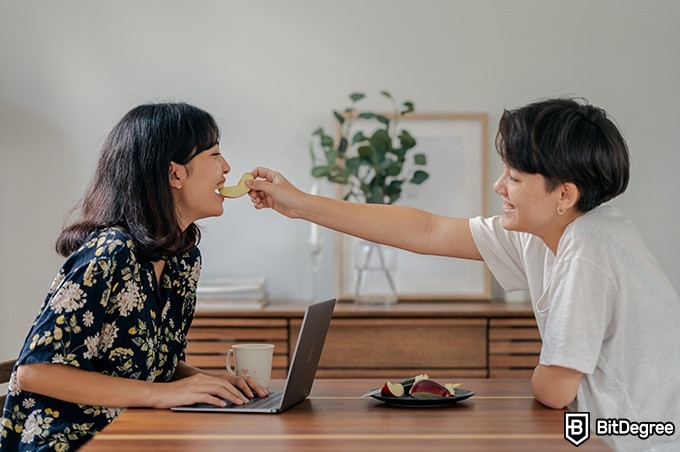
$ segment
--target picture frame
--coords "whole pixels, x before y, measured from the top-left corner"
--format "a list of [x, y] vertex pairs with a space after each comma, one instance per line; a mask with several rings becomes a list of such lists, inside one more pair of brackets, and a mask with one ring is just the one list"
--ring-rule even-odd
[[[426, 153], [427, 164], [423, 169], [431, 176], [421, 185], [403, 184], [402, 197], [394, 204], [414, 207], [445, 216], [467, 218], [487, 214], [487, 136], [488, 120], [486, 113], [428, 113], [414, 112], [399, 119], [399, 127], [408, 130], [418, 141], [413, 153]], [[397, 260], [395, 278], [398, 300], [403, 301], [435, 301], [491, 299], [491, 277], [484, 262], [436, 256], [426, 256], [395, 249]], [[355, 255], [360, 239], [340, 233], [336, 233], [336, 293], [339, 300], [349, 301], [354, 299], [355, 269]], [[337, 197], [342, 197], [342, 187], [338, 187]]]

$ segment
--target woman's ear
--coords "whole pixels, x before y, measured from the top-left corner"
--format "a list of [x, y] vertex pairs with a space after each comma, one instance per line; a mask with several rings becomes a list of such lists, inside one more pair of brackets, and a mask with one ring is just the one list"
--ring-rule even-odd
[[177, 189], [181, 189], [183, 182], [187, 176], [187, 172], [185, 166], [175, 162], [171, 162], [169, 172], [169, 180], [170, 186]]
[[565, 182], [562, 186], [560, 194], [559, 204], [560, 210], [566, 210], [570, 208], [575, 207], [577, 203], [580, 198], [580, 192], [578, 188], [575, 183], [569, 182]]

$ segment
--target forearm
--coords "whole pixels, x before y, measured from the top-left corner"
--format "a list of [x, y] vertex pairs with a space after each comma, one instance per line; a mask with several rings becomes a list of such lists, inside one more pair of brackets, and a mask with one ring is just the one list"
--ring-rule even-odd
[[252, 173], [256, 178], [245, 183], [251, 188], [250, 195], [256, 209], [271, 208], [290, 218], [300, 218], [340, 232], [367, 240], [392, 246], [421, 254], [436, 255], [481, 260], [481, 256], [472, 236], [468, 219], [446, 217], [410, 207], [349, 202], [331, 198], [304, 193], [292, 185], [281, 174], [266, 168], [258, 167]]
[[153, 383], [147, 381], [110, 376], [97, 372], [89, 371], [63, 364], [55, 364], [39, 363], [20, 366], [18, 370], [18, 384], [21, 389], [73, 403], [98, 406], [126, 407], [139, 406], [154, 406], [159, 402]]
[[[300, 214], [301, 218], [341, 232], [375, 242], [379, 242], [391, 245], [407, 245], [401, 237], [408, 236], [405, 231], [411, 231], [413, 227], [422, 230], [427, 227], [431, 215], [426, 213], [403, 207], [391, 206], [387, 208], [383, 205], [363, 203], [346, 202], [319, 196], [307, 196]], [[414, 210], [407, 214], [404, 210]]]
[[318, 196], [306, 195], [300, 213], [301, 218], [341, 232], [368, 240], [404, 249], [421, 254], [439, 255], [475, 259], [481, 259], [470, 233], [468, 219], [447, 218], [414, 208], [402, 206], [347, 202]]
[[174, 406], [198, 403], [208, 403], [224, 407], [226, 399], [237, 404], [245, 403], [256, 394], [263, 398], [269, 393], [252, 379], [226, 375], [212, 375], [180, 362], [171, 382], [151, 382], [129, 378], [114, 377], [92, 371], [83, 370], [69, 365], [43, 363], [18, 366], [17, 381], [21, 390], [40, 394], [73, 403], [96, 406], [169, 408]]

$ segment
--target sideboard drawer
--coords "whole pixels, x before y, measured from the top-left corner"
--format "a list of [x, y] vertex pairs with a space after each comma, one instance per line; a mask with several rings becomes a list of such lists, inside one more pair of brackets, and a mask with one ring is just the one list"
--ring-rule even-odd
[[542, 343], [538, 329], [534, 318], [514, 318], [510, 319], [492, 318], [489, 322], [489, 377], [531, 377], [534, 369], [538, 363]]

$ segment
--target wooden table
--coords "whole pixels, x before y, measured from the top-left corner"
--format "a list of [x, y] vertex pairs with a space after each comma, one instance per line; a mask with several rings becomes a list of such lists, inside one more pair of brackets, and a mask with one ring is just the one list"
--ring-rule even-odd
[[[452, 407], [436, 408], [403, 408], [388, 406], [372, 398], [360, 398], [365, 391], [382, 385], [385, 380], [367, 379], [340, 380], [317, 379], [309, 398], [290, 410], [278, 415], [264, 414], [187, 413], [148, 409], [128, 409], [81, 450], [90, 451], [153, 450], [174, 451], [272, 450], [279, 451], [341, 451], [386, 450], [391, 452], [451, 450], [500, 451], [556, 450], [572, 451], [576, 448], [564, 439], [564, 411], [548, 409], [535, 401], [531, 394], [529, 381], [525, 379], [462, 379], [463, 387], [475, 391], [475, 396]], [[579, 451], [610, 450], [603, 441], [591, 432], [591, 438], [578, 447]], [[281, 387], [282, 380], [272, 382], [273, 389]]]

